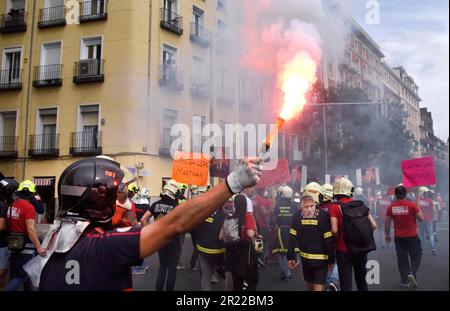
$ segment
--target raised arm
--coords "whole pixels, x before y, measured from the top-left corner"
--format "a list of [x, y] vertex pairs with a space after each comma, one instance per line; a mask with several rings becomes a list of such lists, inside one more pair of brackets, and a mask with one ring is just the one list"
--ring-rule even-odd
[[140, 252], [141, 258], [145, 258], [153, 253], [169, 242], [172, 238], [178, 235], [192, 230], [195, 228], [215, 211], [223, 206], [228, 199], [235, 193], [239, 193], [246, 188], [252, 187], [259, 181], [260, 173], [259, 166], [251, 162], [241, 162], [234, 172], [229, 175], [226, 182], [220, 184], [210, 191], [203, 195], [187, 201], [177, 207], [169, 214], [157, 221], [143, 228], [141, 232], [140, 245]]

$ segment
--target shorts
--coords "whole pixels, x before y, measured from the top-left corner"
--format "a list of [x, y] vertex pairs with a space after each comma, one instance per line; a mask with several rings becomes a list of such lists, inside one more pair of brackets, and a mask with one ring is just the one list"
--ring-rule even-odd
[[9, 260], [10, 252], [8, 248], [7, 247], [4, 247], [0, 248], [0, 271], [3, 270], [8, 269], [9, 265]]
[[328, 271], [327, 265], [325, 265], [321, 267], [313, 267], [303, 264], [303, 272], [304, 278], [307, 283], [311, 283], [324, 285], [326, 283], [326, 279]]

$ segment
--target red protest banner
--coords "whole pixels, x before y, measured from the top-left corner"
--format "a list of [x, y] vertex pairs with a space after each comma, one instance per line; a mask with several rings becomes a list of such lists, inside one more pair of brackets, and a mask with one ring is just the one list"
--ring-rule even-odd
[[435, 185], [436, 183], [435, 169], [434, 162], [434, 157], [426, 157], [410, 160], [402, 161], [403, 185], [406, 187], [413, 187]]
[[264, 170], [262, 174], [261, 181], [257, 186], [259, 189], [280, 184], [285, 183], [291, 181], [291, 175], [289, 171], [289, 164], [287, 159], [283, 159], [278, 161], [277, 167], [273, 170]]
[[181, 152], [177, 152], [174, 157], [172, 169], [172, 179], [180, 183], [184, 183], [190, 185], [204, 186], [207, 185], [208, 181], [209, 166], [210, 160], [209, 156], [202, 154], [189, 153]]

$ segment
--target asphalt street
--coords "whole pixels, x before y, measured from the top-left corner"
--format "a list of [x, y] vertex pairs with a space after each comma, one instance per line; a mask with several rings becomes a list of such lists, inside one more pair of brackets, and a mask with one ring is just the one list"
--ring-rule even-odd
[[[430, 243], [427, 241], [423, 242], [424, 253], [418, 275], [419, 290], [424, 291], [449, 291], [449, 229], [448, 218], [446, 218], [438, 224], [438, 233], [437, 256], [432, 255]], [[379, 263], [380, 271], [379, 284], [373, 284], [369, 285], [369, 291], [410, 291], [411, 289], [399, 286], [400, 277], [398, 272], [396, 254], [392, 244], [389, 248], [383, 249], [380, 247], [369, 255], [369, 260], [374, 260]], [[265, 291], [302, 291], [306, 290], [306, 284], [303, 279], [301, 267], [296, 270], [294, 280], [289, 283], [280, 281], [277, 264], [271, 264], [260, 270], [260, 281], [258, 286], [258, 290]], [[183, 246], [182, 258], [181, 263], [188, 268], [178, 270], [175, 291], [200, 291], [200, 274], [198, 270], [195, 273], [188, 270], [190, 257], [192, 253], [192, 245], [189, 235], [187, 235]], [[145, 275], [135, 275], [133, 279], [135, 291], [153, 291], [155, 287], [156, 276], [159, 265], [158, 255], [155, 254], [145, 260], [150, 264], [150, 268]], [[224, 281], [219, 278], [219, 283], [213, 285], [213, 290], [218, 291], [224, 290]]]

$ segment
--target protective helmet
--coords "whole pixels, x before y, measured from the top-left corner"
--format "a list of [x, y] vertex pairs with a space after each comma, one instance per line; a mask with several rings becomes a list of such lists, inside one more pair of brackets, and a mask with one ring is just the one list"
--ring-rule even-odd
[[254, 240], [254, 246], [256, 253], [261, 254], [263, 252], [264, 248], [264, 244], [262, 239], [258, 238]]
[[352, 196], [354, 190], [352, 182], [347, 178], [345, 177], [341, 177], [340, 179], [336, 181], [337, 182], [333, 185], [334, 187], [334, 195], [342, 195], [350, 197]]
[[429, 188], [425, 187], [420, 187], [418, 190], [418, 192], [419, 196], [423, 196], [424, 194], [425, 193], [430, 191]]
[[329, 201], [331, 201], [333, 198], [334, 189], [333, 185], [329, 184], [325, 184], [321, 186], [323, 191], [324, 200]]
[[173, 199], [177, 199], [180, 191], [178, 183], [174, 180], [169, 180], [165, 185], [161, 193], [161, 196], [167, 196]]
[[278, 191], [279, 191], [282, 198], [291, 199], [292, 199], [294, 194], [293, 189], [286, 185], [279, 188]]
[[133, 194], [138, 193], [139, 189], [139, 188], [136, 183], [132, 183], [128, 185], [128, 191], [133, 193], [135, 193]]
[[150, 190], [147, 188], [141, 188], [138, 193], [138, 196], [141, 198], [147, 199], [150, 198]]
[[10, 200], [13, 194], [18, 188], [19, 184], [13, 179], [2, 179], [4, 180], [0, 180], [0, 199], [8, 201]]
[[300, 194], [299, 193], [295, 193], [294, 196], [294, 202], [299, 203], [300, 203]]
[[317, 203], [321, 203], [323, 200], [323, 191], [322, 186], [315, 182], [311, 182], [304, 187], [304, 190], [302, 194], [302, 197], [309, 196], [311, 196], [314, 200]]
[[362, 188], [361, 187], [357, 187], [354, 191], [354, 195], [357, 196], [363, 196], [364, 192]]
[[382, 199], [382, 192], [380, 191], [379, 190], [376, 194], [376, 198], [378, 199]]
[[33, 193], [37, 192], [36, 191], [36, 186], [34, 182], [30, 180], [26, 180], [20, 183], [18, 188], [17, 191], [22, 191], [26, 189], [30, 192]]
[[64, 170], [59, 180], [58, 185], [59, 210], [58, 217], [79, 217], [98, 222], [108, 222], [114, 215], [117, 192], [124, 175], [119, 163], [103, 158], [89, 158], [74, 163]]

